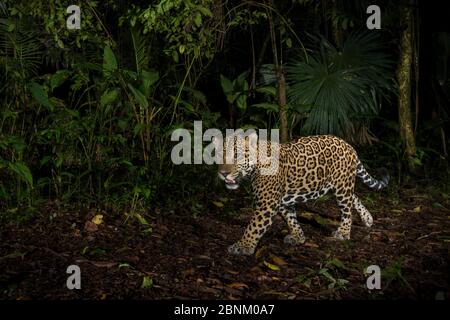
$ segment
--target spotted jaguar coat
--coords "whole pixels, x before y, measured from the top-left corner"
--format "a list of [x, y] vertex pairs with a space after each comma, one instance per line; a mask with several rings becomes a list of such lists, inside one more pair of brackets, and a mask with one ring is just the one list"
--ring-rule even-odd
[[[255, 213], [240, 240], [228, 248], [229, 253], [236, 254], [249, 255], [254, 253], [259, 240], [271, 224], [275, 214], [281, 214], [287, 223], [290, 232], [284, 239], [285, 243], [294, 245], [304, 243], [305, 237], [302, 229], [296, 218], [295, 204], [319, 198], [329, 192], [335, 195], [341, 214], [341, 223], [332, 236], [341, 240], [350, 239], [350, 234], [352, 222], [352, 209], [356, 210], [366, 227], [370, 227], [373, 222], [372, 216], [354, 193], [355, 178], [358, 177], [371, 188], [378, 190], [388, 185], [389, 178], [384, 170], [382, 180], [377, 180], [369, 175], [360, 161], [354, 148], [338, 137], [327, 135], [302, 137], [294, 141], [283, 144], [267, 141], [259, 141], [256, 133], [249, 136], [239, 135], [228, 137], [223, 146], [225, 155], [227, 146], [233, 146], [235, 152], [243, 152], [245, 161], [220, 164], [218, 170], [218, 175], [225, 183], [228, 189], [236, 189], [243, 178], [251, 178], [254, 199]], [[262, 169], [268, 165], [248, 160], [250, 154], [263, 146], [272, 152], [278, 152], [279, 158], [278, 169], [270, 174], [262, 174]]]

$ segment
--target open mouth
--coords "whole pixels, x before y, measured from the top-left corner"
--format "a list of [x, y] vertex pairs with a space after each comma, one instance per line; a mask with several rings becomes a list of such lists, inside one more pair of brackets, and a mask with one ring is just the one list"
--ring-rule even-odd
[[237, 179], [225, 179], [224, 181], [227, 189], [232, 190], [234, 190], [238, 188], [239, 187], [239, 183]]

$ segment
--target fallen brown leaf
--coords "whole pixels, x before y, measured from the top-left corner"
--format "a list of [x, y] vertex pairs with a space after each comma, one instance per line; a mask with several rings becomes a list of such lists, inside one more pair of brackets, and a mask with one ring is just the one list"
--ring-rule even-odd
[[244, 284], [246, 283], [235, 282], [234, 283], [228, 284], [226, 285], [229, 287], [235, 289], [242, 289], [244, 288], [249, 289], [248, 285]]
[[193, 275], [195, 273], [195, 269], [194, 268], [191, 268], [187, 269], [183, 271], [182, 272], [182, 273], [184, 277]]
[[256, 266], [250, 269], [252, 270], [249, 270], [253, 273], [261, 273], [262, 271], [260, 267], [258, 266]]
[[303, 245], [303, 246], [311, 248], [317, 248], [320, 246], [312, 242], [305, 242]]
[[235, 275], [239, 274], [239, 272], [237, 271], [232, 270], [228, 269], [225, 269], [225, 272]]
[[75, 261], [78, 263], [89, 263], [97, 267], [102, 267], [109, 268], [114, 266], [117, 265], [117, 262], [109, 261], [95, 261], [84, 259], [79, 259]]
[[91, 221], [86, 221], [85, 225], [84, 227], [85, 231], [90, 232], [94, 232], [98, 230], [98, 226], [94, 223]]
[[422, 207], [420, 205], [416, 207], [411, 211], [415, 213], [420, 213], [422, 211]]
[[117, 265], [117, 262], [100, 261], [91, 261], [91, 265], [92, 264], [95, 266], [100, 267], [104, 267], [109, 268], [114, 266]]
[[227, 286], [223, 288], [225, 292], [227, 292], [229, 294], [236, 296], [242, 296], [243, 294], [243, 292], [241, 290], [235, 289]]
[[264, 249], [262, 246], [261, 248], [256, 251], [255, 256], [258, 260], [259, 256], [260, 258]]

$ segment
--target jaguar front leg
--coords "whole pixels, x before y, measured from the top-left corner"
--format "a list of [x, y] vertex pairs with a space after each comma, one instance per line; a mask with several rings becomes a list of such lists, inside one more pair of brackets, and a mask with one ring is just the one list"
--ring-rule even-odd
[[288, 244], [293, 245], [303, 244], [305, 242], [305, 238], [304, 233], [297, 219], [297, 215], [295, 209], [296, 208], [281, 205], [280, 209], [280, 213], [286, 222], [288, 226], [290, 233], [284, 239], [284, 243]]
[[238, 241], [232, 245], [228, 247], [228, 251], [230, 254], [243, 255], [251, 255], [254, 253], [258, 243], [260, 239], [264, 234], [272, 223], [273, 217], [276, 213], [278, 209], [276, 203], [263, 205], [262, 204], [256, 205], [256, 211], [245, 231], [243, 237]]

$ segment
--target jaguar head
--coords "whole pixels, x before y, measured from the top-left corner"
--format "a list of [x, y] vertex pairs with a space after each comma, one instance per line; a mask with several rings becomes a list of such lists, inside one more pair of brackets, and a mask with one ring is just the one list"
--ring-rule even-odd
[[221, 142], [217, 139], [213, 140], [216, 146], [216, 150], [220, 150], [221, 146], [223, 148], [219, 158], [223, 159], [222, 163], [218, 165], [218, 175], [220, 179], [224, 181], [227, 189], [234, 190], [238, 188], [242, 179], [246, 178], [255, 170], [257, 155], [257, 142], [258, 138], [257, 134], [253, 132], [252, 134], [246, 135], [242, 133], [237, 133], [231, 136], [227, 136], [225, 140]]

